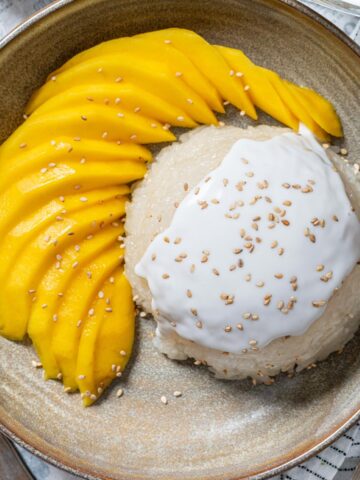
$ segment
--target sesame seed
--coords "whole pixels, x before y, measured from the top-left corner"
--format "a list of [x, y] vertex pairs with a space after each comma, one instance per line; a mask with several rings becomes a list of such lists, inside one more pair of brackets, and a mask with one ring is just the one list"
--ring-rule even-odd
[[82, 320], [78, 320], [77, 324], [76, 325], [77, 329], [78, 327], [79, 329], [82, 324]]
[[171, 44], [172, 43], [171, 40], [167, 39], [165, 39], [164, 42], [166, 44]]
[[279, 301], [277, 304], [277, 308], [280, 310], [284, 307], [284, 303], [283, 301]]
[[182, 396], [182, 392], [180, 391], [174, 391], [173, 394], [174, 397], [178, 397], [177, 398]]
[[335, 222], [338, 222], [339, 220], [337, 216], [335, 215], [333, 215], [332, 218]]
[[219, 271], [215, 268], [213, 268], [212, 271], [213, 274], [217, 276], [221, 275], [220, 274]]
[[240, 323], [239, 322], [236, 326], [237, 329], [241, 331], [245, 329], [244, 328], [242, 324]]
[[319, 264], [318, 266], [317, 264], [316, 271], [319, 272], [320, 272], [324, 270], [324, 266], [323, 264]]
[[257, 341], [255, 340], [250, 340], [249, 343], [249, 345], [254, 346], [258, 345], [257, 344]]
[[186, 294], [188, 298], [192, 298], [192, 294], [191, 290], [188, 289], [186, 293]]
[[83, 380], [87, 377], [85, 375], [81, 374], [82, 375], [78, 375], [78, 379], [81, 380]]
[[246, 172], [245, 174], [246, 176], [251, 178], [252, 177], [254, 176], [254, 173], [250, 171], [251, 172]]
[[193, 104], [194, 103], [192, 99], [190, 98], [188, 98], [187, 101], [189, 104]]
[[326, 301], [322, 300], [318, 300], [316, 301], [312, 301], [312, 305], [317, 308], [319, 308], [325, 305], [326, 303]]
[[178, 79], [179, 78], [183, 75], [183, 73], [179, 71], [175, 73], [175, 75]]
[[286, 220], [282, 219], [284, 220], [281, 220], [282, 224], [286, 226], [289, 226], [290, 224], [290, 222], [289, 221], [285, 219]]
[[281, 256], [282, 256], [284, 252], [284, 248], [280, 247], [278, 250], [278, 255]]
[[274, 277], [278, 279], [282, 279], [283, 278], [283, 274], [279, 273], [275, 274]]
[[195, 308], [191, 308], [190, 310], [193, 315], [196, 316], [198, 315], [198, 313], [196, 309]]
[[241, 316], [245, 319], [250, 319], [251, 317], [251, 313], [247, 312], [245, 313]]
[[342, 148], [340, 149], [340, 153], [342, 156], [346, 156], [348, 154], [348, 150], [346, 148]]
[[152, 254], [151, 256], [151, 260], [154, 261], [156, 260], [156, 254]]
[[167, 279], [171, 276], [169, 274], [165, 273], [162, 275], [162, 276], [163, 279]]
[[268, 294], [264, 296], [263, 304], [266, 306], [268, 306], [270, 304], [272, 297], [272, 295], [270, 294]]
[[271, 243], [271, 247], [272, 249], [277, 247], [278, 246], [278, 242], [276, 240]]
[[179, 116], [178, 115], [177, 120], [181, 122], [184, 121], [184, 116]]
[[58, 314], [54, 313], [56, 314], [53, 314], [52, 319], [55, 323], [58, 319]]
[[123, 78], [120, 76], [116, 78], [115, 81], [117, 83], [118, 83], [122, 82]]
[[256, 283], [256, 286], [260, 288], [261, 288], [266, 284], [262, 281], [260, 281]]
[[42, 364], [40, 362], [32, 360], [31, 364], [32, 364], [33, 367], [37, 369], [42, 368]]
[[121, 389], [118, 389], [116, 393], [116, 397], [119, 398], [122, 396], [123, 396], [124, 391], [122, 390], [124, 389], [119, 388]]
[[165, 405], [169, 404], [168, 403], [167, 397], [165, 396], [161, 396], [160, 400], [162, 404], [163, 403]]
[[235, 71], [234, 70], [230, 70], [229, 73], [230, 76], [234, 76], [235, 75]]
[[228, 325], [224, 328], [224, 330], [226, 333], [230, 333], [232, 331], [232, 327]]
[[251, 87], [249, 86], [251, 85], [247, 85], [244, 87], [244, 91], [249, 91]]
[[136, 140], [137, 136], [136, 134], [132, 134], [130, 137], [130, 140]]
[[289, 200], [285, 200], [283, 203], [284, 206], [291, 206], [292, 204], [293, 203]]
[[250, 275], [252, 274], [247, 274], [245, 277], [245, 281], [249, 282], [250, 281], [251, 281], [252, 276]]
[[199, 329], [202, 329], [203, 327], [203, 325], [201, 321], [197, 321], [196, 323], [196, 327]]

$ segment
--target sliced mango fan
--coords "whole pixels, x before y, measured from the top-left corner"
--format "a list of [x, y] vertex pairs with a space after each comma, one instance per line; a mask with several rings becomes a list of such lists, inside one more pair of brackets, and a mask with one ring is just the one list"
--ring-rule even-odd
[[44, 369], [45, 378], [62, 380], [66, 393], [80, 390], [84, 405], [91, 405], [115, 377], [121, 376], [130, 357], [134, 339], [135, 311], [130, 287], [123, 270], [123, 243], [125, 206], [130, 191], [129, 184], [144, 177], [152, 154], [140, 144], [175, 141], [176, 137], [168, 130], [173, 126], [193, 128], [200, 124], [219, 124], [214, 112], [224, 113], [224, 101], [228, 102], [253, 119], [257, 118], [256, 107], [297, 132], [301, 121], [322, 141], [328, 141], [331, 136], [342, 136], [341, 124], [332, 105], [318, 93], [284, 80], [276, 73], [256, 65], [239, 50], [211, 45], [194, 32], [174, 28], [108, 41], [78, 54], [49, 76], [46, 83], [33, 95], [26, 109], [26, 120], [0, 147], [0, 232], [1, 244], [0, 278], [3, 286], [0, 293], [0, 335], [20, 342], [27, 334], [31, 339]]

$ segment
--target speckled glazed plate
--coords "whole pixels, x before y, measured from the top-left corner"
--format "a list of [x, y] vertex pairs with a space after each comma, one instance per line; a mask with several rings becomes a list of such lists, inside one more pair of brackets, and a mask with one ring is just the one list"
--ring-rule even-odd
[[[30, 365], [35, 356], [30, 346], [19, 345], [0, 339], [0, 424], [4, 432], [37, 454], [57, 465], [90, 478], [112, 479], [227, 480], [248, 477], [260, 479], [284, 470], [314, 454], [332, 441], [360, 416], [360, 335], [348, 345], [342, 355], [334, 355], [314, 369], [291, 378], [282, 377], [272, 386], [253, 387], [247, 382], [228, 382], [215, 380], [205, 369], [170, 361], [155, 351], [152, 345], [153, 325], [151, 321], [143, 321], [138, 326], [138, 337], [133, 361], [124, 379], [113, 385], [101, 401], [91, 408], [83, 409], [78, 395], [64, 395], [60, 383], [43, 381], [41, 372]], [[43, 82], [47, 74], [75, 53], [106, 39], [172, 26], [194, 29], [211, 41], [241, 48], [258, 63], [276, 70], [289, 79], [315, 88], [333, 101], [343, 121], [350, 160], [360, 159], [360, 107], [359, 94], [360, 60], [355, 46], [332, 26], [294, 1], [266, 0], [81, 0], [66, 1], [56, 2], [16, 30], [4, 41], [0, 56], [0, 139], [5, 139], [21, 120], [22, 110], [32, 90]], [[126, 392], [121, 399], [115, 397], [120, 383]], [[227, 122], [244, 122], [239, 116], [229, 115]], [[177, 399], [172, 396], [173, 390], [182, 390], [183, 396]], [[159, 402], [162, 395], [169, 397], [168, 406]], [[266, 116], [259, 121], [271, 122]]]

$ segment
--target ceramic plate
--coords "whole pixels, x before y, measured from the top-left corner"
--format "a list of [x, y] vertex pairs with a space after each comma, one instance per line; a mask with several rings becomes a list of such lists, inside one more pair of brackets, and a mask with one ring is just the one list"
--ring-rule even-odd
[[[283, 470], [313, 454], [333, 440], [360, 416], [360, 335], [349, 344], [342, 355], [334, 355], [314, 369], [298, 375], [294, 378], [280, 377], [275, 385], [254, 387], [248, 382], [228, 382], [216, 380], [204, 369], [171, 361], [156, 352], [152, 345], [153, 325], [151, 321], [140, 321], [134, 358], [124, 378], [114, 384], [93, 408], [83, 409], [78, 395], [64, 395], [60, 383], [42, 381], [42, 372], [31, 367], [31, 360], [36, 358], [31, 347], [0, 340], [0, 422], [5, 433], [54, 464], [92, 478], [111, 479], [226, 480], [250, 477], [259, 479]], [[350, 160], [360, 158], [360, 109], [359, 94], [360, 60], [355, 46], [332, 26], [294, 1], [266, 0], [155, 0], [78, 0], [57, 2], [10, 35], [0, 52], [0, 138], [4, 139], [20, 121], [23, 108], [32, 90], [43, 82], [47, 74], [77, 52], [106, 39], [172, 26], [189, 28], [203, 35], [207, 40], [243, 49], [255, 62], [278, 71], [287, 78], [318, 90], [334, 103], [343, 121]], [[119, 385], [126, 391], [122, 398], [115, 397]], [[182, 390], [183, 397], [176, 399], [172, 396], [173, 390]], [[228, 122], [241, 121], [237, 115], [226, 118]], [[170, 403], [164, 406], [159, 399], [164, 394]], [[271, 122], [264, 115], [260, 122]]]

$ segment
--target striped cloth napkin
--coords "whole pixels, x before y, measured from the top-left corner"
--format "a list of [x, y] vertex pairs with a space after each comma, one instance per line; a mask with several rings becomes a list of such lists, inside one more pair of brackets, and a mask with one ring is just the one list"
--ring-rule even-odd
[[[360, 436], [360, 422], [359, 422], [332, 445], [308, 461], [280, 475], [272, 478], [274, 480], [360, 480]], [[52, 1], [50, 0], [0, 0], [0, 37], [4, 35], [23, 19]], [[316, 10], [335, 24], [360, 45], [360, 17], [356, 17], [320, 6], [308, 0], [299, 0], [303, 3]], [[18, 447], [23, 458], [37, 480], [77, 480], [74, 476], [64, 472], [42, 461], [22, 448]]]

